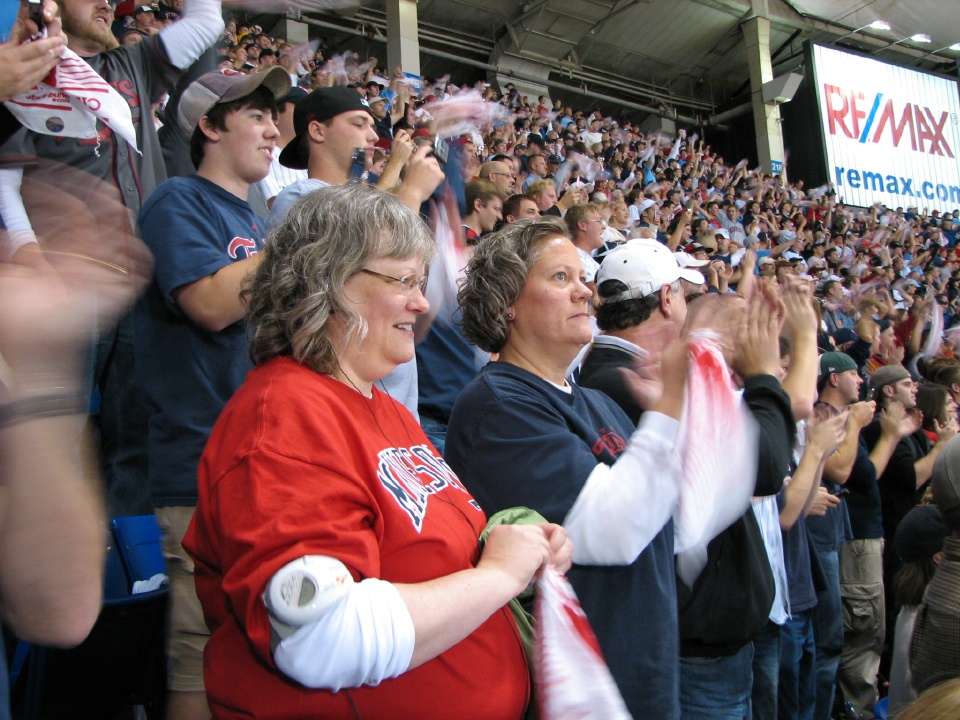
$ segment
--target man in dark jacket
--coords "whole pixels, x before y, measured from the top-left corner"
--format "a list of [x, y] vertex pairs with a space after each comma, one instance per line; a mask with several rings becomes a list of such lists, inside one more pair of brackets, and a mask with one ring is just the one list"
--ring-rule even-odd
[[[752, 637], [765, 626], [774, 595], [774, 581], [756, 517], [751, 509], [709, 543], [707, 566], [691, 588], [677, 581], [680, 642], [680, 701], [682, 717], [728, 717], [730, 712], [748, 713], [752, 683]], [[674, 268], [671, 274], [662, 273], [643, 298], [617, 300], [624, 287], [603, 266], [597, 277], [597, 291], [601, 301], [596, 321], [603, 332], [582, 364], [579, 384], [602, 390], [615, 400], [636, 423], [643, 409], [627, 388], [620, 368], [628, 368], [651, 348], [640, 347], [644, 339], [679, 330], [686, 320], [687, 310], [679, 280], [687, 272], [691, 282], [698, 282], [696, 271]], [[744, 382], [744, 399], [760, 428], [759, 462], [754, 495], [775, 495], [781, 489], [789, 464], [794, 431], [790, 400], [778, 382], [779, 356], [776, 336], [759, 333], [737, 347], [733, 365]], [[722, 303], [727, 307], [712, 315], [735, 314], [744, 308], [736, 298], [704, 297], [709, 304]]]

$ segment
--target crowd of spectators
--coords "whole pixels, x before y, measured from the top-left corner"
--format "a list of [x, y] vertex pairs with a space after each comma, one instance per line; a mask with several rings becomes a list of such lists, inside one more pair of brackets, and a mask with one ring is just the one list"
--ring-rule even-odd
[[[512, 83], [459, 85], [450, 77], [417, 77], [348, 50], [331, 55], [319, 41], [296, 46], [228, 12], [222, 27], [208, 22], [216, 0], [178, 0], [130, 7], [118, 18], [111, 3], [61, 0], [68, 45], [126, 95], [135, 115], [141, 155], [137, 159], [108, 127], [94, 141], [55, 142], [5, 119], [0, 192], [4, 258], [50, 281], [59, 257], [95, 257], [60, 239], [77, 214], [126, 243], [128, 257], [139, 257], [140, 236], [155, 255], [155, 278], [136, 308], [111, 329], [87, 328], [94, 372], [71, 370], [71, 396], [99, 389], [101, 457], [110, 515], [158, 512], [174, 585], [170, 709], [180, 717], [209, 717], [201, 663], [206, 631], [194, 588], [193, 561], [181, 545], [198, 503], [211, 526], [218, 522], [196, 487], [196, 470], [218, 415], [243, 383], [247, 369], [244, 282], [260, 265], [270, 229], [292, 233], [290, 211], [318, 189], [360, 183], [389, 192], [426, 220], [438, 245], [430, 282], [361, 269], [430, 302], [415, 312], [416, 357], [392, 363], [376, 384], [406, 408], [477, 499], [484, 501], [484, 483], [510, 475], [496, 465], [502, 437], [519, 433], [542, 388], [516, 403], [483, 398], [476, 384], [491, 356], [510, 368], [539, 353], [557, 367], [535, 374], [557, 386], [577, 381], [607, 393], [625, 413], [558, 410], [559, 425], [604, 419], [624, 447], [597, 453], [588, 430], [572, 444], [561, 434], [551, 457], [581, 449], [590, 458], [565, 505], [536, 508], [539, 477], [546, 487], [564, 463], [535, 468], [514, 461], [509, 471], [531, 483], [530, 497], [510, 486], [484, 512], [524, 503], [590, 543], [581, 504], [595, 464], [625, 469], [627, 430], [660, 414], [665, 401], [605, 385], [595, 366], [673, 357], [656, 334], [690, 338], [707, 329], [716, 334], [760, 432], [742, 447], [760, 464], [750, 482], [753, 505], [703, 550], [718, 569], [734, 550], [766, 560], [762, 568], [665, 580], [674, 550], [673, 498], [657, 497], [657, 525], [636, 552], [612, 562], [601, 552], [574, 551], [574, 564], [628, 566], [637, 616], [678, 637], [666, 643], [646, 626], [642, 644], [659, 652], [654, 670], [633, 658], [604, 598], [589, 597], [600, 574], [571, 570], [630, 711], [637, 717], [730, 717], [871, 718], [887, 688], [901, 710], [923, 690], [960, 675], [957, 605], [950, 595], [960, 533], [960, 453], [957, 406], [960, 401], [960, 208], [849, 206], [830, 184], [818, 187], [725, 157], [693, 128], [645, 131], [640, 124], [556, 98], [523, 96]], [[457, 295], [517, 256], [532, 274], [543, 237], [569, 238], [557, 257], [578, 258], [594, 343], [555, 348], [508, 303], [503, 339], [460, 328], [489, 297]], [[670, 443], [687, 378], [671, 378], [670, 424], [649, 435]], [[37, 77], [16, 74], [0, 86], [5, 101], [31, 87]], [[227, 616], [204, 567], [206, 615]], [[715, 622], [743, 630], [734, 641], [703, 625], [707, 608]], [[607, 261], [644, 264], [644, 285]], [[75, 402], [53, 406], [45, 394], [37, 412], [76, 413]], [[58, 206], [46, 188], [65, 184], [70, 210]], [[745, 600], [739, 608], [705, 599], [713, 591]], [[643, 602], [643, 583], [664, 597], [654, 611]], [[220, 711], [230, 704], [231, 681], [220, 673]], [[753, 338], [736, 329], [738, 313], [753, 323]], [[490, 442], [482, 470], [469, 452]], [[50, 643], [80, 640], [75, 626], [61, 638], [40, 636]], [[506, 369], [493, 385], [527, 380]], [[100, 204], [102, 183], [120, 193]], [[932, 503], [923, 518], [914, 520], [912, 507]], [[531, 246], [512, 250], [530, 226]], [[35, 407], [11, 394], [13, 410]], [[481, 417], [464, 407], [468, 402], [487, 408]], [[638, 317], [626, 302], [647, 304]], [[663, 670], [677, 652], [679, 670]]]

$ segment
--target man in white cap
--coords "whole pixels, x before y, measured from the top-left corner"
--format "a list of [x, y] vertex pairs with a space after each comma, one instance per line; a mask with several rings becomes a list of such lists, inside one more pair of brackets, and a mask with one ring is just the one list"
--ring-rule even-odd
[[277, 103], [291, 89], [285, 70], [277, 67], [250, 76], [231, 70], [206, 73], [185, 89], [178, 108], [179, 125], [190, 138], [191, 157], [198, 173], [162, 182], [144, 205], [138, 219], [143, 239], [155, 257], [155, 278], [134, 311], [135, 357], [138, 383], [147, 398], [150, 413], [147, 439], [151, 496], [161, 529], [171, 586], [168, 655], [169, 717], [188, 718], [210, 717], [203, 685], [202, 654], [208, 633], [194, 586], [193, 563], [180, 546], [197, 502], [196, 472], [200, 457], [217, 416], [250, 370], [241, 287], [246, 277], [258, 267], [265, 225], [246, 200], [251, 185], [267, 175], [279, 133], [275, 124]]
[[[706, 258], [702, 258], [698, 259], [689, 253], [681, 250], [673, 252], [679, 266], [683, 269], [692, 269], [702, 273], [704, 268], [710, 264], [710, 260]], [[698, 296], [707, 290], [705, 283], [697, 284], [683, 278], [680, 279], [684, 289], [684, 295], [688, 302], [694, 297]]]
[[640, 219], [636, 226], [637, 229], [644, 228], [650, 228], [656, 231], [658, 241], [666, 245], [669, 239], [662, 231], [660, 223], [660, 209], [658, 203], [652, 199], [648, 198], [640, 202], [638, 209]]
[[140, 31], [151, 33], [158, 31], [163, 27], [158, 19], [155, 8], [151, 5], [139, 5], [134, 11], [134, 28]]
[[[711, 541], [706, 550], [708, 571], [701, 574], [690, 588], [678, 579], [676, 613], [680, 642], [680, 665], [660, 669], [660, 682], [677, 682], [683, 716], [702, 717], [705, 704], [713, 706], [726, 717], [746, 717], [752, 685], [752, 639], [765, 625], [774, 594], [774, 582], [758, 521], [751, 509]], [[653, 239], [631, 240], [608, 253], [596, 277], [596, 293], [600, 300], [595, 317], [603, 334], [596, 338], [580, 369], [579, 385], [599, 389], [612, 398], [636, 424], [644, 411], [627, 386], [623, 368], [633, 368], [637, 360], [649, 355], [647, 340], [679, 335], [687, 317], [683, 281], [698, 285], [705, 283], [701, 272], [681, 266], [670, 248]], [[789, 400], [773, 374], [777, 366], [775, 340], [752, 338], [759, 352], [741, 348], [743, 360], [750, 356], [750, 364], [738, 363], [744, 383], [744, 403], [757, 421], [761, 435], [756, 478], [749, 478], [754, 496], [773, 496], [781, 489], [792, 446], [794, 423]], [[661, 578], [651, 578], [652, 588], [665, 581]], [[670, 523], [660, 533], [674, 533]]]
[[[642, 336], [660, 327], [669, 328], [675, 338], [687, 317], [681, 278], [696, 283], [704, 280], [698, 271], [681, 269], [669, 248], [651, 239], [629, 240], [607, 253], [595, 279], [597, 296], [601, 299], [596, 318], [602, 334], [596, 337], [581, 367], [578, 385], [603, 391], [622, 408], [633, 423], [637, 424], [643, 411], [630, 390], [625, 377], [624, 368], [632, 370], [638, 358], [648, 354], [640, 345]], [[672, 662], [645, 661], [651, 673], [643, 681], [676, 694], [679, 681], [675, 642], [677, 617], [675, 581], [673, 577], [674, 527], [671, 520], [663, 526], [656, 528], [656, 536], [643, 551], [638, 562], [647, 572], [644, 582], [649, 597], [655, 598], [664, 624], [675, 636], [665, 644], [659, 641], [639, 650], [640, 654], [673, 653]], [[662, 416], [651, 412], [644, 421], [647, 427], [661, 427]], [[662, 717], [674, 717], [679, 708], [661, 707]]]
[[579, 384], [602, 390], [616, 401], [636, 424], [642, 411], [623, 379], [620, 368], [632, 368], [637, 358], [646, 354], [639, 344], [640, 338], [656, 331], [657, 327], [673, 327], [672, 335], [678, 335], [686, 319], [687, 311], [683, 281], [700, 286], [706, 281], [699, 271], [681, 267], [675, 256], [665, 245], [650, 239], [636, 239], [619, 246], [607, 254], [595, 277], [596, 295], [600, 301], [596, 311], [596, 320], [602, 334], [594, 338], [593, 346], [581, 365]]

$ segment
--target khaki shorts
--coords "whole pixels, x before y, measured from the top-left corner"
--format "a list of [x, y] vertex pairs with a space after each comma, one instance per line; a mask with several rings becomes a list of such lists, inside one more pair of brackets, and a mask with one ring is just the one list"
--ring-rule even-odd
[[168, 661], [168, 690], [175, 692], [204, 692], [203, 671], [203, 650], [210, 634], [204, 619], [202, 608], [196, 593], [194, 578], [194, 562], [184, 550], [181, 543], [194, 512], [194, 507], [168, 506], [154, 509], [162, 534], [163, 549], [170, 581], [170, 593], [166, 652]]

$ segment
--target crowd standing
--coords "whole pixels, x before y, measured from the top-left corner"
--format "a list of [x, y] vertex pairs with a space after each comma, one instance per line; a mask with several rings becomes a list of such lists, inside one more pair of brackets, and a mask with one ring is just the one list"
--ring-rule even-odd
[[[95, 138], [72, 138], [28, 129], [4, 107], [0, 175], [4, 306], [0, 350], [7, 365], [1, 436], [5, 468], [0, 580], [5, 622], [18, 636], [48, 644], [78, 644], [96, 616], [103, 549], [97, 530], [104, 517], [155, 513], [162, 529], [170, 584], [168, 717], [522, 717], [532, 698], [526, 648], [507, 606], [548, 563], [568, 572], [628, 711], [636, 718], [873, 718], [882, 696], [901, 717], [954, 717], [956, 712], [916, 715], [923, 703], [956, 703], [960, 661], [960, 506], [959, 209], [849, 207], [830, 185], [815, 188], [726, 159], [691, 128], [668, 134], [543, 96], [406, 74], [349, 51], [330, 56], [318, 42], [295, 47], [208, 0], [134, 6], [121, 18], [110, 1], [63, 0], [43, 6], [48, 38], [23, 11], [0, 55], [15, 70], [0, 80], [0, 99], [14, 103], [73, 51], [121, 95], [135, 131], [136, 149], [102, 122]], [[92, 473], [80, 420], [95, 392], [99, 471]], [[34, 570], [39, 564], [76, 575], [69, 607]], [[488, 519], [518, 505], [537, 512], [534, 524], [496, 524], [478, 545]], [[298, 592], [302, 580], [324, 590], [315, 597]]]

